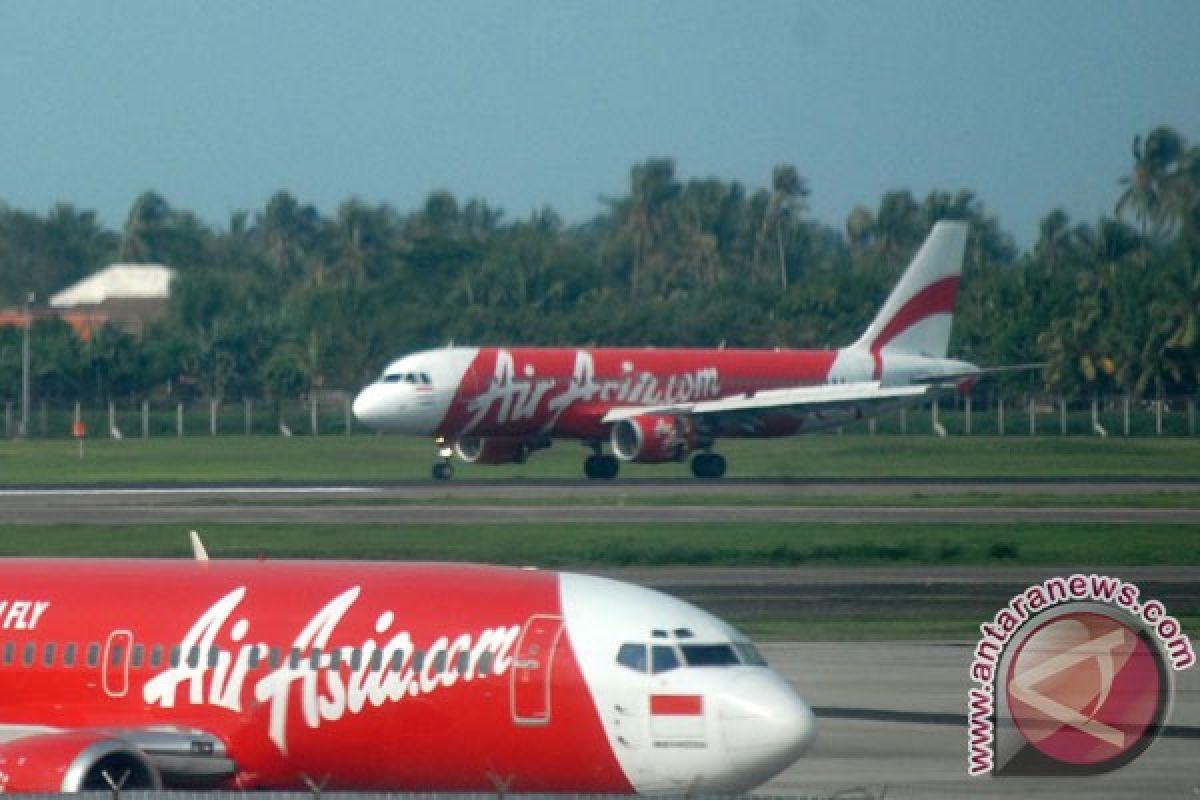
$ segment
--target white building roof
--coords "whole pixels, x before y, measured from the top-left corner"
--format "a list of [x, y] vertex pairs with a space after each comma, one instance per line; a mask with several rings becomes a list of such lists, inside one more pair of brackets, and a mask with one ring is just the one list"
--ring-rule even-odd
[[141, 265], [115, 264], [97, 272], [77, 283], [51, 296], [49, 303], [53, 308], [69, 308], [85, 305], [96, 305], [112, 299], [166, 299], [169, 294], [169, 284], [175, 270], [161, 265]]

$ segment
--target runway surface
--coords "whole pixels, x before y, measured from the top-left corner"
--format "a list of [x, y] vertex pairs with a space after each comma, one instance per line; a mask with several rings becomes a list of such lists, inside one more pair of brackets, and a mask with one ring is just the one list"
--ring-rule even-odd
[[1200, 666], [1175, 674], [1176, 686], [1173, 709], [1165, 733], [1135, 761], [1107, 775], [1085, 778], [972, 778], [967, 775], [966, 694], [969, 687], [968, 666], [974, 643], [786, 643], [762, 645], [769, 662], [792, 682], [817, 712], [820, 727], [815, 746], [805, 757], [755, 793], [796, 796], [875, 798], [1050, 797], [1111, 798], [1200, 796]]
[[[1068, 495], [1101, 491], [1126, 494], [1200, 490], [1192, 483], [1131, 482], [887, 481], [800, 483], [704, 483], [667, 481], [623, 484], [563, 483], [431, 484], [370, 485], [364, 484], [281, 486], [266, 485], [19, 488], [0, 489], [0, 523], [91, 524], [186, 523], [202, 520], [253, 523], [387, 524], [578, 522], [631, 523], [658, 521], [691, 522], [733, 521], [762, 522], [953, 523], [1010, 522], [1200, 525], [1200, 508], [1020, 507], [980, 505], [947, 508], [920, 504], [920, 498], [940, 494]], [[906, 498], [906, 505], [854, 505], [854, 496]], [[812, 506], [786, 505], [804, 497], [847, 498], [845, 504]], [[700, 486], [708, 503], [688, 504]], [[537, 497], [557, 504], [524, 504], [519, 501]], [[719, 497], [739, 498], [742, 502], [719, 503]]]

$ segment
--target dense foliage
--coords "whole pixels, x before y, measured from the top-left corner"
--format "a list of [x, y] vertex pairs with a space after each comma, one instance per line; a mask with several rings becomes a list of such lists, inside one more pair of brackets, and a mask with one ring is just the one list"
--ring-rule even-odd
[[[1200, 150], [1165, 126], [1133, 141], [1133, 162], [1111, 216], [1094, 223], [1075, 222], [1059, 209], [1044, 215], [1036, 245], [1024, 254], [971, 191], [935, 192], [920, 200], [905, 190], [887, 192], [874, 210], [857, 207], [838, 231], [806, 215], [809, 187], [793, 165], [776, 167], [769, 188], [755, 189], [714, 178], [680, 181], [670, 159], [651, 159], [632, 167], [627, 195], [606, 199], [604, 211], [588, 222], [568, 227], [549, 207], [512, 221], [483, 201], [435, 191], [420, 209], [406, 213], [349, 199], [330, 216], [282, 191], [259, 212], [237, 212], [226, 229], [215, 229], [151, 191], [137, 199], [121, 232], [104, 230], [93, 213], [62, 204], [44, 215], [0, 207], [0, 305], [17, 307], [30, 289], [41, 299], [111, 262], [165, 263], [178, 269], [168, 318], [138, 341], [109, 329], [82, 343], [59, 321], [38, 321], [33, 330], [34, 397], [56, 400], [122, 401], [180, 389], [212, 398], [287, 397], [318, 387], [358, 388], [396, 354], [451, 342], [466, 343], [825, 347], [849, 343], [864, 326], [935, 219], [962, 218], [972, 223], [952, 353], [984, 365], [1047, 361], [1045, 373], [1006, 380], [1073, 392], [1130, 391], [1140, 395], [1196, 390], [1200, 365]], [[0, 328], [0, 396], [10, 400], [20, 394], [21, 330]]]

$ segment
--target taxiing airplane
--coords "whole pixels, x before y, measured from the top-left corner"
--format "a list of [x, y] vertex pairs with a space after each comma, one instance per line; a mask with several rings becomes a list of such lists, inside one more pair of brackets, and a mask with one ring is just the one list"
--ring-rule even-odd
[[614, 478], [621, 461], [656, 463], [682, 460], [692, 453], [691, 468], [696, 477], [715, 478], [725, 474], [726, 460], [711, 449], [718, 437], [771, 437], [830, 427], [920, 402], [936, 389], [970, 380], [982, 371], [974, 365], [946, 357], [967, 232], [966, 222], [940, 221], [934, 227], [871, 324], [854, 344], [835, 350], [759, 350], [723, 349], [450, 347], [408, 355], [390, 364], [353, 402], [356, 418], [378, 430], [436, 436], [442, 459], [432, 467], [435, 479], [452, 477], [451, 455], [479, 464], [523, 463], [529, 454], [559, 438], [579, 439], [593, 450], [583, 466], [588, 478]]
[[4, 559], [0, 569], [0, 791], [49, 793], [110, 788], [305, 789], [642, 793], [739, 793], [764, 782], [797, 759], [815, 737], [814, 716], [790, 686], [765, 664], [752, 642], [722, 621], [680, 600], [629, 584], [576, 574], [458, 564]]

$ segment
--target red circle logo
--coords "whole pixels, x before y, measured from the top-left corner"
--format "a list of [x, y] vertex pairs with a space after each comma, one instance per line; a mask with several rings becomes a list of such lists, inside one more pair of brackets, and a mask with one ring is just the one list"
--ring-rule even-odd
[[1141, 633], [1115, 617], [1095, 611], [1068, 612], [1039, 626], [1022, 642], [1010, 663], [1005, 688], [1012, 718], [1024, 739], [1044, 755], [1064, 764], [1098, 767], [1112, 761], [1134, 758], [1156, 734], [1165, 713], [1166, 688], [1159, 654]]

